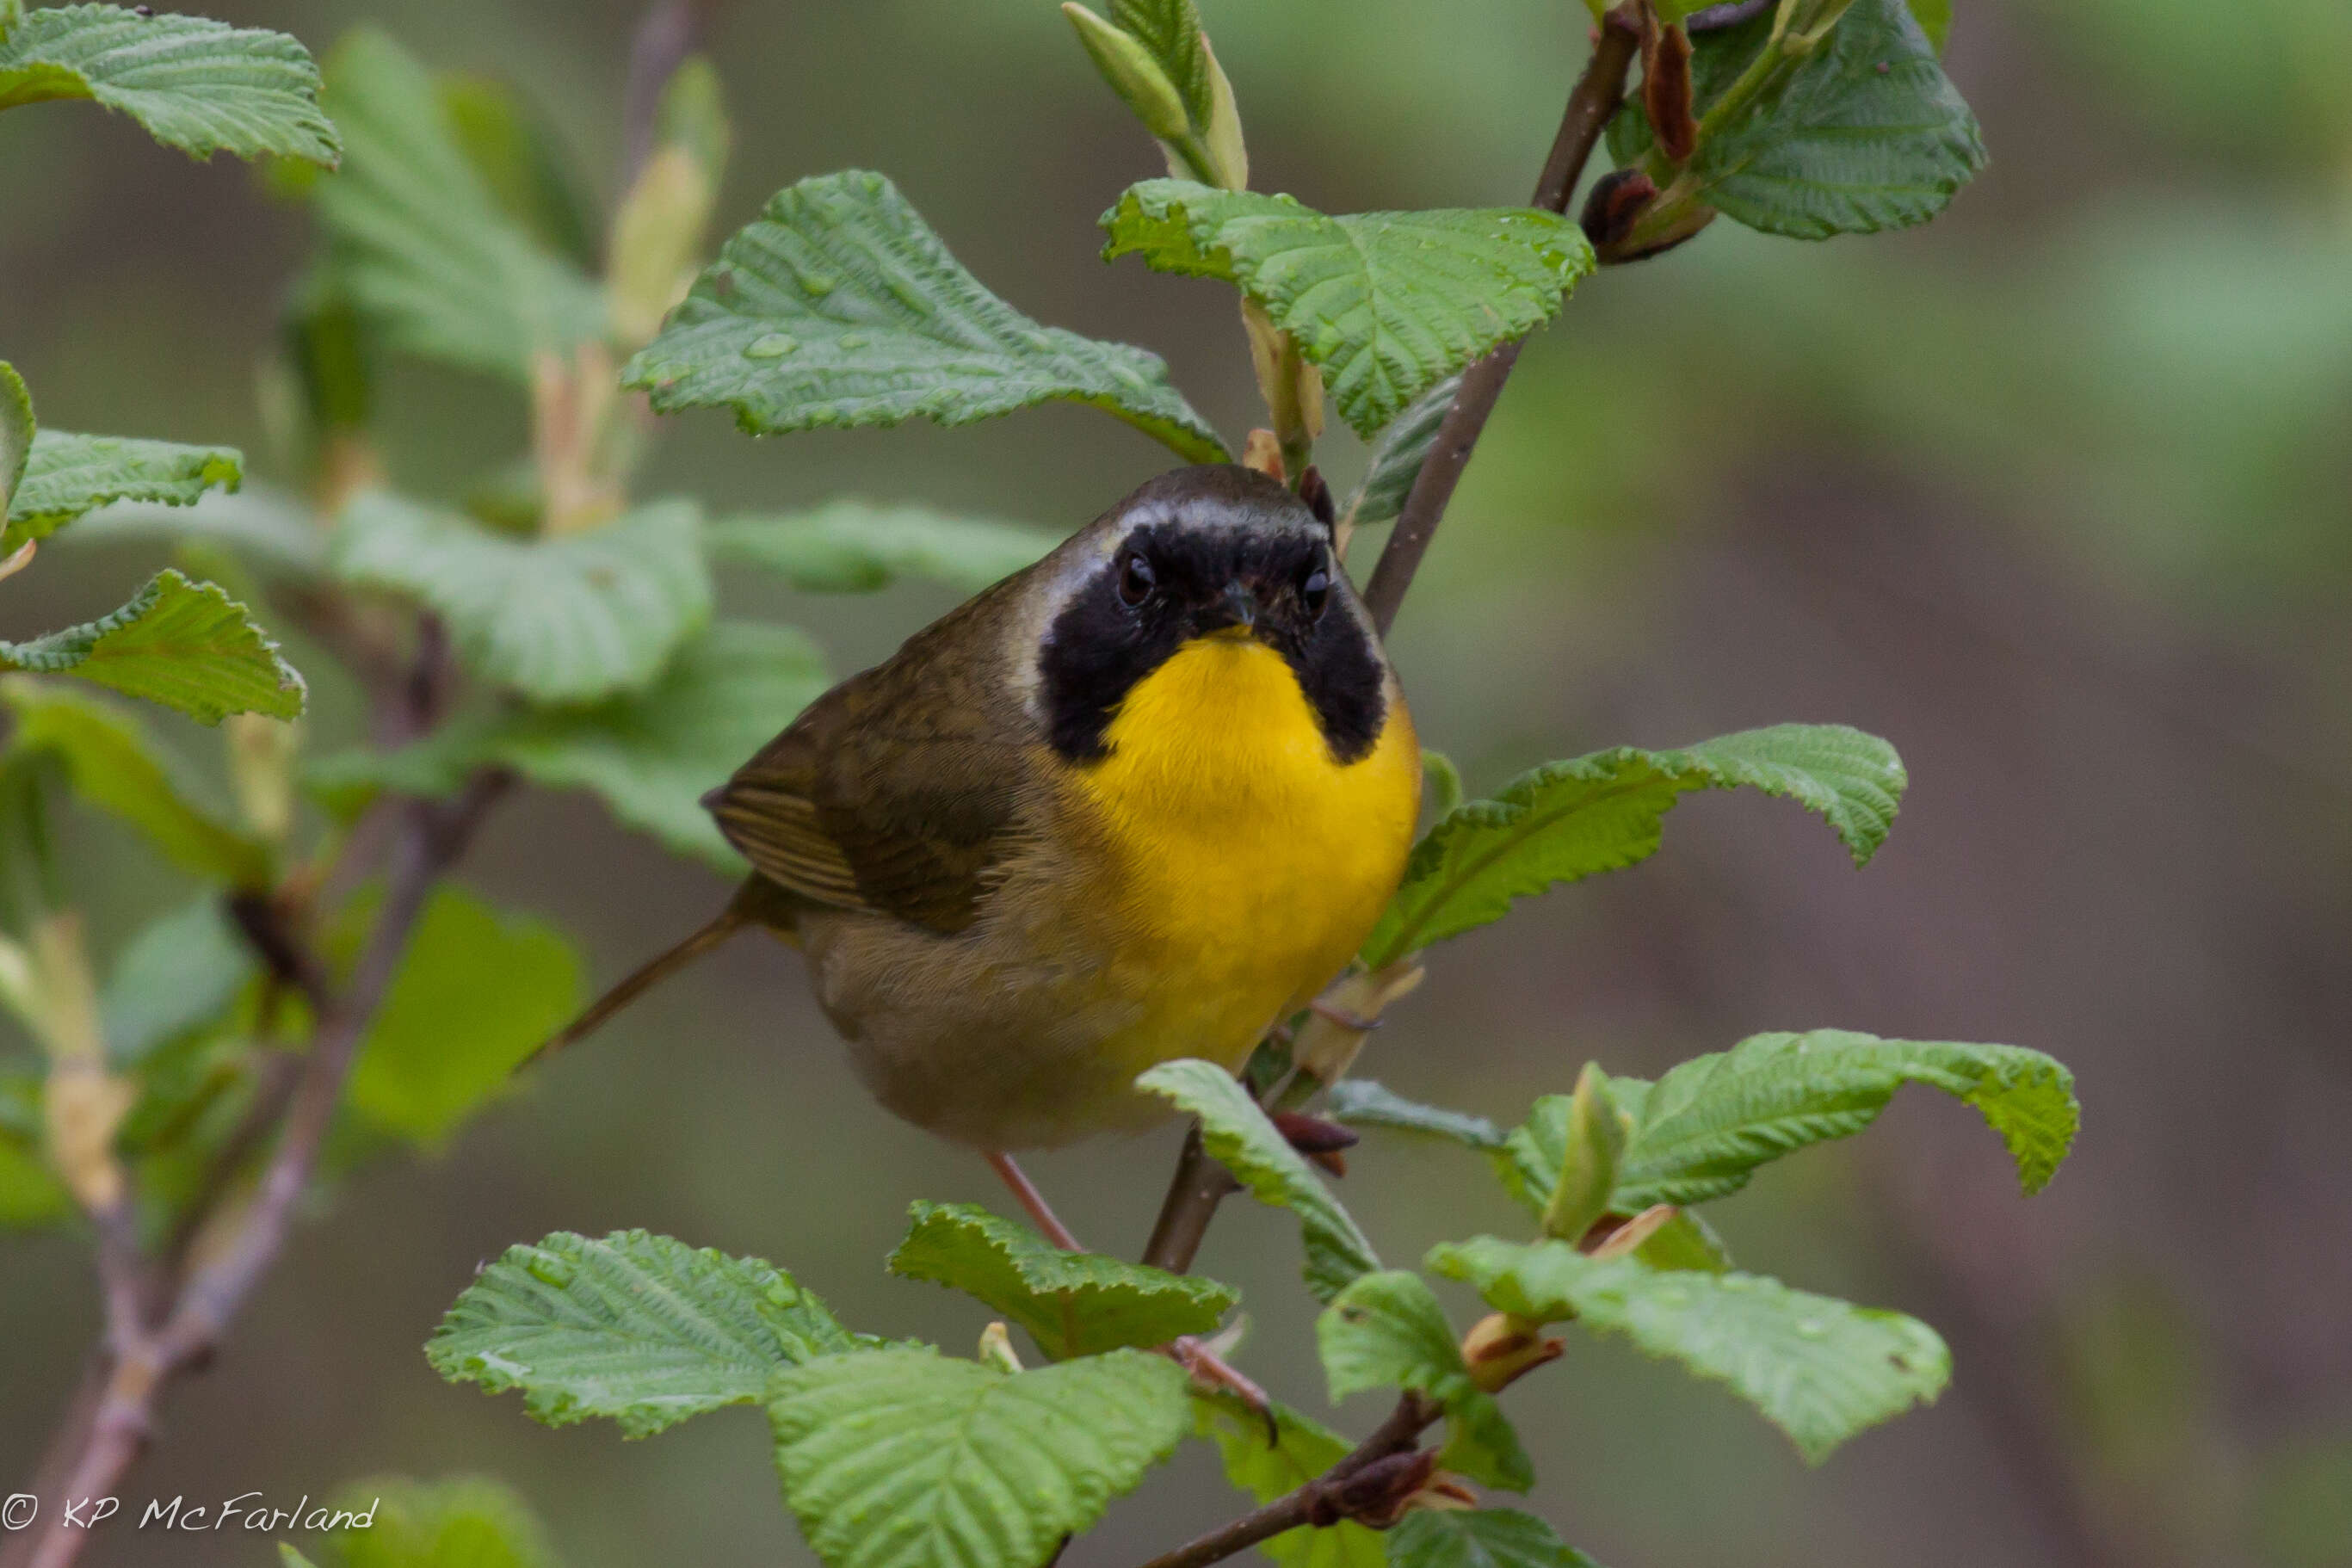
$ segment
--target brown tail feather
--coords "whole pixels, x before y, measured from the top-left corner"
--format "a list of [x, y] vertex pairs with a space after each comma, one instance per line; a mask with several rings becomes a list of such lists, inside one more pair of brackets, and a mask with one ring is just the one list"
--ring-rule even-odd
[[593, 1033], [649, 989], [716, 949], [753, 919], [735, 903], [731, 903], [715, 918], [671, 947], [654, 957], [607, 990], [572, 1023], [523, 1060], [519, 1071], [574, 1044]]

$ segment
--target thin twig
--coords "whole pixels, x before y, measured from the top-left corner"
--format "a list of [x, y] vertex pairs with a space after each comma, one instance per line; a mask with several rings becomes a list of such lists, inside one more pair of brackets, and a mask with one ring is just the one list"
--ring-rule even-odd
[[166, 1357], [177, 1363], [210, 1350], [244, 1299], [278, 1253], [331, 1122], [355, 1052], [406, 951], [407, 939], [441, 875], [459, 856], [489, 807], [511, 787], [514, 776], [500, 770], [484, 770], [448, 804], [415, 802], [394, 855], [390, 883], [373, 930], [348, 987], [319, 1028], [288, 1114], [287, 1130], [263, 1179], [252, 1212], [234, 1245], [191, 1278], [158, 1339]]
[[[1466, 372], [1362, 597], [1385, 637], [1525, 340], [1517, 340], [1495, 351]], [[1639, 42], [1633, 24], [1621, 8], [1611, 11], [1595, 41], [1591, 57], [1570, 96], [1558, 134], [1537, 186], [1534, 205], [1557, 213], [1564, 212], [1603, 129], [1623, 97], [1624, 82]], [[1184, 1146], [1143, 1260], [1178, 1273], [1189, 1268], [1218, 1206], [1238, 1186], [1203, 1150], [1196, 1126]]]
[[215, 1152], [162, 1251], [162, 1278], [174, 1285], [181, 1277], [190, 1252], [247, 1163], [281, 1123], [301, 1076], [303, 1058], [286, 1051], [272, 1050], [262, 1066], [251, 1105]]
[[275, 978], [300, 992], [315, 1017], [323, 1016], [332, 1002], [332, 989], [323, 966], [292, 928], [283, 907], [267, 892], [248, 891], [232, 894], [226, 901], [231, 920]]
[[[1380, 632], [1385, 637], [1526, 340], [1520, 338], [1496, 349], [1465, 373], [1459, 389], [1422, 467], [1362, 597]], [[1572, 92], [1532, 205], [1563, 214], [1591, 152], [1623, 96], [1624, 82], [1639, 41], [1622, 6], [1610, 12], [1596, 38], [1590, 61]]]
[[1694, 35], [1728, 29], [1759, 16], [1773, 4], [1773, 0], [1727, 0], [1721, 4], [1712, 5], [1692, 13], [1684, 18], [1685, 32]]
[[1358, 1489], [1349, 1485], [1376, 1465], [1414, 1449], [1420, 1433], [1443, 1412], [1419, 1394], [1407, 1392], [1380, 1428], [1323, 1474], [1289, 1493], [1219, 1529], [1148, 1562], [1142, 1568], [1203, 1568], [1289, 1530], [1308, 1525], [1327, 1525], [1380, 1504], [1384, 1488]]
[[119, 1354], [143, 1336], [150, 1305], [147, 1300], [151, 1280], [139, 1247], [136, 1215], [127, 1197], [91, 1215], [97, 1234], [97, 1258], [110, 1353]]
[[[140, 1316], [117, 1313], [112, 1301], [120, 1261], [106, 1264], [110, 1305], [110, 1368], [103, 1393], [83, 1420], [64, 1429], [51, 1452], [76, 1456], [53, 1470], [67, 1477], [58, 1497], [110, 1496], [145, 1445], [159, 1396], [171, 1379], [205, 1360], [282, 1247], [334, 1116], [356, 1049], [393, 979], [417, 920], [440, 876], [462, 853], [487, 811], [512, 785], [511, 774], [486, 769], [452, 801], [407, 803], [384, 900], [349, 985], [324, 1008], [287, 1111], [283, 1135], [237, 1231], [222, 1253], [190, 1276], [161, 1326], [149, 1332]], [[18, 1536], [0, 1558], [0, 1568], [70, 1568], [89, 1532], [59, 1527]]]

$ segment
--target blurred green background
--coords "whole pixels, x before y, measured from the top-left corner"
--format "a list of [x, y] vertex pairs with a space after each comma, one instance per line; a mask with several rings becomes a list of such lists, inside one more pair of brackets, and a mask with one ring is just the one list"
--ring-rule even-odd
[[[1423, 732], [1486, 788], [1531, 762], [1621, 742], [1666, 746], [1779, 719], [1852, 721], [1899, 745], [1914, 784], [1889, 847], [1860, 875], [1811, 821], [1762, 799], [1696, 796], [1672, 816], [1662, 854], [1443, 949], [1361, 1069], [1402, 1090], [1511, 1121], [1588, 1059], [1642, 1074], [1761, 1029], [1825, 1026], [2040, 1047], [2075, 1068], [2087, 1114], [2074, 1161], [2030, 1205], [1965, 1107], [1906, 1096], [1869, 1136], [1773, 1167], [1719, 1215], [1741, 1261], [1795, 1283], [1914, 1311], [1953, 1342], [1954, 1388], [1812, 1471], [1747, 1410], [1675, 1371], [1589, 1342], [1510, 1396], [1543, 1478], [1535, 1506], [1607, 1564], [2352, 1564], [2352, 11], [2336, 0], [1959, 0], [1947, 66], [1983, 120], [1994, 165], [1927, 230], [1812, 247], [1718, 226], [1678, 253], [1592, 279], [1523, 359], [1394, 639]], [[533, 1501], [568, 1564], [810, 1563], [778, 1499], [757, 1413], [732, 1410], [639, 1446], [600, 1426], [553, 1432], [429, 1372], [417, 1347], [480, 1259], [550, 1230], [644, 1226], [786, 1265], [861, 1329], [971, 1341], [980, 1309], [879, 1271], [912, 1197], [1002, 1202], [984, 1168], [869, 1106], [782, 949], [750, 939], [653, 999], [431, 1162], [372, 1165], [300, 1236], [214, 1367], [180, 1391], [127, 1496], [319, 1495], [365, 1473], [495, 1472]], [[1045, 0], [718, 5], [709, 35], [738, 123], [722, 230], [799, 176], [856, 164], [888, 172], [983, 281], [1045, 321], [1160, 350], [1199, 406], [1236, 438], [1256, 413], [1240, 332], [1223, 289], [1099, 264], [1094, 216], [1157, 163]], [[56, 426], [237, 444], [273, 471], [255, 386], [306, 226], [233, 161], [199, 168], [84, 105], [0, 120], [0, 338]], [[1250, 132], [1256, 182], [1330, 211], [1523, 200], [1586, 46], [1572, 0], [1204, 0]], [[1089, 411], [1057, 407], [968, 429], [820, 434], [755, 445], [718, 415], [673, 421], [640, 489], [762, 510], [848, 490], [1074, 528], [1165, 463], [1156, 446]], [[373, 18], [434, 61], [520, 83], [609, 186], [635, 5], [624, 0], [213, 0], [211, 15], [293, 31], [317, 49]], [[723, 881], [614, 829], [585, 798], [535, 794], [495, 819], [465, 879], [573, 932], [607, 979], [709, 913]], [[95, 1288], [78, 1238], [0, 1239], [0, 1482], [27, 1474], [95, 1329]], [[410, 367], [385, 398], [395, 476], [450, 496], [520, 447], [523, 413], [500, 386]], [[1390, 1258], [1514, 1218], [1482, 1166], [1459, 1153], [1372, 1141], [1344, 1192]], [[1323, 1403], [1288, 1222], [1236, 1201], [1200, 1261], [1247, 1291], [1250, 1369], [1310, 1410]], [[1109, 1251], [1139, 1247], [1173, 1152], [1171, 1134], [1086, 1145], [1032, 1165], [1079, 1234]], [[1234, 1510], [1208, 1452], [1194, 1445], [1074, 1552], [1084, 1564], [1144, 1558]], [[730, 609], [808, 625], [848, 672], [949, 604], [935, 588], [824, 601], [735, 582]], [[108, 610], [154, 559], [63, 543], [6, 590], [5, 636]], [[165, 870], [101, 821], [70, 826], [101, 948], [183, 894]], [[259, 1564], [260, 1540], [114, 1533], [94, 1562]], [[291, 641], [317, 691], [320, 743], [351, 731], [350, 691]], [[1327, 461], [1351, 482], [1362, 456], [1340, 433]]]

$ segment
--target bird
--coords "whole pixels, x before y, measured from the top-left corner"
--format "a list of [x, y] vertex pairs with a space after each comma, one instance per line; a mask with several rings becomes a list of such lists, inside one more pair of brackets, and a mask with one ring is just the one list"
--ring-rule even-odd
[[544, 1050], [575, 1042], [648, 987], [746, 928], [762, 927], [801, 950], [817, 999], [865, 1086], [887, 1112], [985, 1155], [1038, 1221], [1072, 1247], [1011, 1158], [1171, 1114], [1133, 1081], [1159, 1062], [1199, 1057], [1238, 1071], [1266, 1032], [1312, 1001], [1357, 952], [1401, 881], [1419, 813], [1423, 763], [1412, 717], [1374, 625], [1337, 560], [1330, 516], [1255, 468], [1202, 464], [1155, 477], [1051, 552], [911, 636], [893, 657], [827, 690], [702, 802], [752, 871], [719, 916], [616, 984]]

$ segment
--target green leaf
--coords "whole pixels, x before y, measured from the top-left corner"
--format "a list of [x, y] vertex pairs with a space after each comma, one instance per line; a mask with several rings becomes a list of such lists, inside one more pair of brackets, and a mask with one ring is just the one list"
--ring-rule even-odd
[[[1510, 1194], [1539, 1219], [1550, 1205], [1564, 1168], [1577, 1115], [1576, 1099], [1571, 1095], [1547, 1095], [1535, 1100], [1525, 1121], [1507, 1133], [1502, 1148], [1490, 1152], [1496, 1170]], [[1599, 1071], [1597, 1064], [1588, 1064], [1578, 1081], [1580, 1088], [1589, 1077], [1595, 1081], [1629, 1131], [1638, 1118], [1651, 1086], [1643, 1079], [1612, 1078]], [[1633, 1213], [1612, 1201], [1612, 1213]]]
[[1459, 768], [1446, 753], [1429, 747], [1422, 747], [1422, 757], [1425, 806], [1440, 820], [1458, 808], [1465, 799], [1465, 790]]
[[0, 0], [0, 38], [4, 38], [9, 31], [22, 20], [22, 0]]
[[157, 1048], [218, 1020], [259, 968], [254, 953], [231, 923], [218, 898], [207, 894], [146, 924], [111, 966], [100, 995], [102, 1028], [110, 1061], [118, 1067], [135, 1067]]
[[[1771, 47], [1771, 10], [1745, 24], [1695, 39], [1693, 89], [1706, 134], [1688, 171], [1696, 199], [1751, 228], [1811, 240], [1912, 226], [1932, 219], [1987, 162], [1977, 119], [1937, 64], [1936, 46], [1903, 0], [1856, 0], [1818, 50], [1771, 68], [1752, 98], [1718, 114], [1717, 106]], [[1647, 152], [1650, 133], [1638, 113], [1621, 113], [1612, 126], [1612, 146], [1622, 163]]]
[[[1323, 1475], [1353, 1447], [1338, 1434], [1276, 1401], [1268, 1407], [1277, 1433], [1270, 1447], [1265, 1419], [1229, 1394], [1194, 1394], [1195, 1434], [1212, 1439], [1218, 1447], [1228, 1481], [1264, 1505]], [[1260, 1543], [1260, 1550], [1286, 1568], [1383, 1568], [1387, 1559], [1384, 1535], [1349, 1519], [1328, 1528], [1297, 1527]]]
[[1391, 1555], [1397, 1568], [1599, 1568], [1591, 1558], [1562, 1542], [1548, 1522], [1526, 1513], [1511, 1510], [1422, 1510], [1411, 1511], [1391, 1533]]
[[619, 820], [728, 873], [740, 874], [744, 864], [725, 843], [698, 802], [829, 685], [821, 656], [804, 636], [788, 627], [722, 622], [684, 646], [645, 693], [583, 709], [499, 712], [457, 720], [433, 737], [394, 753], [348, 752], [313, 765], [309, 775], [312, 788], [333, 792], [377, 785], [432, 797], [454, 792], [478, 765], [508, 765], [546, 788], [584, 788], [598, 794]]
[[1306, 1251], [1305, 1276], [1310, 1292], [1328, 1303], [1353, 1279], [1381, 1267], [1367, 1238], [1318, 1178], [1228, 1071], [1211, 1062], [1187, 1058], [1160, 1064], [1137, 1078], [1138, 1089], [1163, 1097], [1200, 1120], [1205, 1146], [1261, 1203], [1292, 1209], [1299, 1222]]
[[266, 576], [313, 581], [327, 575], [327, 536], [306, 506], [291, 495], [261, 485], [234, 494], [210, 493], [191, 506], [134, 504], [112, 505], [82, 518], [63, 539], [79, 547], [120, 544], [194, 543], [227, 550], [240, 563]]
[[1122, 1347], [1151, 1348], [1184, 1335], [1211, 1332], [1238, 1296], [1232, 1289], [1207, 1279], [1181, 1276], [1096, 1254], [1061, 1251], [1022, 1226], [971, 1205], [949, 1205], [918, 1201], [912, 1207], [913, 1228], [887, 1263], [893, 1274], [936, 1282], [971, 1295], [1028, 1331], [1049, 1359], [1063, 1361]]
[[361, 1481], [341, 1489], [331, 1507], [366, 1518], [366, 1524], [333, 1530], [330, 1535], [344, 1568], [552, 1568], [553, 1558], [540, 1523], [518, 1494], [501, 1483], [488, 1479], [463, 1477], [431, 1483], [387, 1477]]
[[170, 861], [198, 876], [252, 889], [268, 886], [272, 873], [269, 851], [198, 804], [174, 760], [160, 748], [136, 716], [100, 699], [53, 683], [0, 679], [0, 699], [14, 714], [10, 753], [51, 752], [63, 761], [76, 794], [138, 830]]
[[26, 541], [42, 539], [89, 511], [116, 501], [131, 500], [173, 506], [190, 506], [215, 485], [234, 491], [242, 482], [242, 456], [236, 449], [41, 430], [31, 437], [30, 452], [7, 506], [5, 533], [0, 533], [0, 553], [12, 553]]
[[1333, 1119], [1349, 1126], [1375, 1126], [1440, 1137], [1476, 1150], [1490, 1151], [1502, 1148], [1506, 1137], [1491, 1120], [1413, 1101], [1395, 1094], [1376, 1081], [1347, 1079], [1333, 1086], [1328, 1097], [1327, 1112]]
[[772, 197], [761, 217], [732, 237], [653, 343], [627, 366], [626, 384], [647, 390], [658, 412], [729, 405], [746, 432], [767, 435], [831, 426], [893, 426], [918, 416], [954, 426], [1055, 399], [1081, 402], [1111, 413], [1195, 461], [1224, 461], [1225, 447], [1169, 383], [1164, 363], [1150, 353], [1041, 326], [989, 292], [951, 255], [891, 183], [879, 174], [856, 171], [804, 180]]
[[1654, 1232], [1634, 1249], [1633, 1256], [1649, 1268], [1663, 1271], [1725, 1272], [1732, 1267], [1729, 1251], [1715, 1230], [1695, 1212], [1682, 1211]]
[[1611, 1210], [1628, 1127], [1611, 1095], [1608, 1079], [1596, 1064], [1588, 1062], [1580, 1075], [1559, 1133], [1557, 1171], [1539, 1218], [1544, 1234], [1576, 1244]]
[[[316, 447], [341, 434], [364, 431], [374, 416], [382, 366], [376, 334], [362, 317], [336, 269], [322, 253], [295, 279], [281, 311], [280, 337], [287, 391], [299, 394], [299, 411], [306, 419], [299, 437]], [[302, 195], [299, 189], [288, 193], [289, 199]]]
[[22, 479], [37, 429], [29, 392], [20, 374], [7, 362], [0, 361], [0, 520], [5, 520], [12, 514], [14, 495]]
[[1139, 183], [1099, 220], [1109, 236], [1105, 259], [1138, 252], [1154, 270], [1217, 279], [1235, 284], [1294, 337], [1304, 357], [1323, 368], [1340, 416], [1370, 441], [1432, 388], [1490, 351], [1547, 321], [1559, 308], [1565, 292], [1594, 266], [1591, 249], [1576, 225], [1554, 214], [1529, 208], [1387, 212], [1330, 217], [1286, 196], [1216, 189], [1191, 182], [1163, 179]]
[[1390, 1389], [1412, 1390], [1428, 1395], [1447, 1412], [1451, 1435], [1439, 1463], [1483, 1484], [1525, 1492], [1533, 1483], [1533, 1468], [1494, 1397], [1475, 1385], [1454, 1333], [1431, 1288], [1417, 1275], [1402, 1270], [1361, 1275], [1334, 1298], [1316, 1323], [1319, 1352], [1335, 1405], [1354, 1393]]
[[0, 1232], [44, 1228], [78, 1216], [79, 1210], [72, 1196], [49, 1166], [46, 1157], [45, 1078], [37, 1070], [0, 1071]]
[[650, 502], [593, 531], [526, 540], [494, 533], [467, 520], [375, 491], [357, 497], [345, 508], [331, 544], [331, 563], [345, 582], [407, 593], [443, 616], [469, 670], [541, 703], [579, 704], [646, 688], [683, 640], [708, 624], [712, 587], [702, 555], [698, 510], [688, 501]]
[[544, 248], [504, 210], [466, 151], [461, 132], [423, 65], [385, 34], [364, 26], [349, 35], [327, 61], [328, 102], [345, 138], [348, 156], [341, 174], [315, 186], [316, 211], [330, 241], [330, 265], [336, 285], [396, 350], [529, 383], [536, 357], [601, 338], [606, 321], [602, 293], [575, 264]]
[[1945, 49], [1952, 17], [1951, 0], [1907, 0], [1908, 11], [1939, 58]]
[[159, 142], [205, 160], [220, 150], [247, 160], [274, 153], [332, 168], [340, 153], [335, 129], [319, 107], [319, 71], [302, 45], [285, 35], [180, 15], [148, 15], [113, 5], [79, 5], [32, 12], [0, 38], [0, 110], [43, 100], [86, 99], [131, 117]]
[[[1499, 1177], [1513, 1197], [1538, 1219], [1544, 1215], [1561, 1173], [1572, 1108], [1571, 1096], [1557, 1095], [1538, 1099], [1524, 1123], [1508, 1133], [1504, 1147], [1490, 1153]], [[1696, 1213], [1683, 1212], [1654, 1233], [1636, 1249], [1635, 1255], [1653, 1268], [1720, 1271], [1731, 1266], [1729, 1253], [1719, 1237]], [[1610, 1203], [1610, 1212], [1627, 1218], [1664, 1198], [1656, 1185], [1625, 1180], [1629, 1163], [1620, 1163], [1620, 1181]], [[1610, 1098], [1636, 1131], [1654, 1086], [1634, 1078], [1607, 1079]], [[1685, 1190], [1679, 1191], [1684, 1201], [1698, 1201]], [[1797, 1123], [1787, 1122], [1782, 1130], [1793, 1131]], [[1628, 1163], [1633, 1135], [1629, 1131]]]
[[1848, 727], [1789, 724], [1736, 733], [1675, 752], [1654, 752], [1624, 748], [1545, 765], [1514, 779], [1494, 798], [1467, 802], [1443, 820], [1415, 847], [1399, 890], [1362, 950], [1368, 967], [1381, 968], [1406, 954], [1499, 919], [1516, 900], [1569, 881], [1637, 863], [1658, 848], [1663, 815], [1688, 790], [1747, 786], [1792, 800], [1823, 817], [1862, 866], [1885, 838], [1907, 780], [1901, 762], [1887, 742]]
[[278, 1546], [281, 1568], [317, 1568], [316, 1564], [291, 1543], [280, 1542]]
[[2012, 1155], [2022, 1189], [2030, 1195], [2045, 1185], [2066, 1156], [2080, 1121], [2069, 1069], [2043, 1053], [2011, 1046], [1888, 1040], [1844, 1030], [1752, 1036], [1730, 1050], [1683, 1062], [1647, 1089], [1624, 1152], [1614, 1206], [1629, 1213], [1655, 1203], [1691, 1204], [1723, 1195], [1745, 1185], [1757, 1166], [1811, 1143], [1856, 1133], [1870, 1123], [1904, 1083], [1926, 1083], [1976, 1107]]
[[0, 1231], [39, 1229], [68, 1218], [78, 1212], [71, 1195], [49, 1169], [36, 1141], [19, 1141], [5, 1129], [0, 1127]]
[[960, 517], [915, 504], [879, 504], [846, 497], [834, 500], [808, 511], [779, 516], [743, 516], [718, 521], [707, 531], [713, 560], [751, 565], [776, 573], [796, 589], [807, 592], [863, 592], [879, 589], [902, 577], [917, 577], [975, 592], [1034, 563], [1060, 541], [1045, 531], [998, 521]]
[[1530, 1108], [1527, 1120], [1506, 1135], [1502, 1147], [1489, 1152], [1496, 1173], [1512, 1197], [1538, 1219], [1548, 1207], [1564, 1163], [1573, 1110], [1571, 1095], [1549, 1095], [1538, 1098]]
[[234, 712], [255, 712], [287, 720], [300, 716], [308, 692], [302, 678], [278, 654], [278, 646], [251, 620], [246, 607], [211, 583], [193, 583], [176, 570], [165, 569], [125, 605], [100, 620], [20, 643], [0, 642], [0, 668], [45, 674], [67, 674], [177, 710], [209, 725]]
[[1193, 126], [1206, 128], [1215, 112], [1213, 79], [1201, 20], [1192, 0], [1109, 0], [1110, 22], [1141, 45], [1175, 89], [1184, 112]]
[[1400, 515], [1459, 389], [1461, 377], [1455, 374], [1437, 383], [1397, 416], [1374, 444], [1367, 476], [1347, 511], [1360, 526], [1389, 521]]
[[1702, 201], [1738, 221], [1768, 233], [1811, 239], [1914, 226], [1932, 219], [1987, 162], [1977, 120], [1936, 61], [1936, 50], [1902, 0], [1856, 0], [1822, 48], [1758, 100], [1753, 112], [1708, 135], [1696, 159]]
[[407, 946], [386, 997], [369, 1027], [352, 1072], [347, 1099], [352, 1110], [374, 1125], [418, 1145], [438, 1148], [478, 1108], [510, 1087], [514, 1068], [574, 1016], [582, 1000], [583, 966], [562, 933], [540, 920], [509, 919], [456, 887], [443, 885], [430, 900]]
[[1040, 1568], [1065, 1537], [1092, 1526], [1111, 1499], [1130, 1489], [1180, 1442], [1189, 1424], [1184, 1375], [1171, 1362], [1141, 1351], [1121, 1350], [1013, 1374], [921, 1349], [866, 1351], [812, 1362], [779, 1376], [769, 1407], [786, 1497], [811, 1545], [829, 1568]]
[[1167, 68], [1140, 40], [1075, 2], [1064, 5], [1064, 13], [1103, 78], [1149, 131], [1171, 146], [1181, 144], [1192, 138], [1192, 118], [1183, 96], [1170, 79]]
[[1937, 1396], [1949, 1378], [1949, 1353], [1935, 1331], [1909, 1317], [1795, 1290], [1767, 1278], [1735, 1273], [1658, 1272], [1632, 1258], [1593, 1259], [1559, 1240], [1523, 1245], [1485, 1237], [1433, 1248], [1426, 1263], [1435, 1272], [1468, 1281], [1497, 1310], [1545, 1322], [1574, 1318], [1598, 1332], [1624, 1334], [1648, 1354], [1679, 1361], [1698, 1376], [1724, 1383], [1787, 1434], [1809, 1461], [1816, 1464], [1856, 1432]]
[[427, 1359], [446, 1379], [478, 1383], [491, 1394], [521, 1389], [530, 1415], [551, 1426], [608, 1416], [629, 1436], [645, 1436], [723, 1405], [763, 1400], [778, 1376], [794, 1366], [857, 1349], [864, 1342], [841, 1327], [821, 1300], [772, 1266], [632, 1229], [597, 1239], [559, 1231], [534, 1246], [513, 1246], [458, 1297], [426, 1348]]
[[136, 1180], [145, 1216], [158, 1221], [189, 1213], [212, 1183], [222, 1160], [235, 1157], [239, 1178], [252, 1174], [267, 1150], [231, 1150], [262, 1086], [262, 1073], [278, 1054], [257, 1047], [250, 1036], [259, 998], [257, 987], [212, 1027], [194, 1031], [154, 1049], [136, 1068], [137, 1097], [117, 1131], [114, 1146]]
[[553, 126], [540, 110], [507, 82], [485, 76], [444, 74], [436, 80], [437, 95], [452, 135], [499, 208], [541, 248], [566, 258], [591, 274], [602, 266], [602, 217]]

